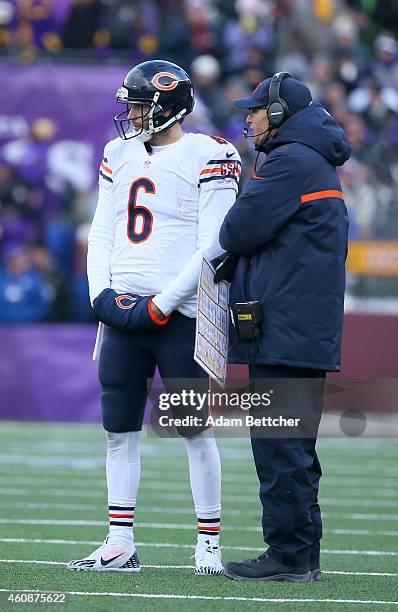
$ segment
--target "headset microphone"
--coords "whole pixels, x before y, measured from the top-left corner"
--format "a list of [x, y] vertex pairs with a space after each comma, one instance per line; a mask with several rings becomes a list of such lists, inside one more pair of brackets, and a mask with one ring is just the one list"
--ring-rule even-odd
[[269, 132], [273, 128], [268, 128], [264, 131], [259, 133], [250, 135], [248, 134], [249, 130], [249, 128], [244, 128], [242, 131], [245, 138], [254, 138], [258, 136], [262, 135]]

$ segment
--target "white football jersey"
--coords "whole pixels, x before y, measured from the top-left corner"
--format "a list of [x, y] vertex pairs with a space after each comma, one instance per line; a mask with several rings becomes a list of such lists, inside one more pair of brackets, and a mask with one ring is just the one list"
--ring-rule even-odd
[[117, 138], [106, 145], [99, 178], [99, 200], [89, 236], [88, 271], [91, 302], [104, 288], [111, 287], [118, 293], [132, 292], [144, 295], [156, 295], [154, 301], [165, 315], [176, 309], [190, 317], [196, 316], [196, 293], [202, 257], [214, 258], [223, 252], [218, 241], [219, 229], [227, 212], [235, 200], [239, 181], [241, 164], [238, 152], [233, 145], [221, 138], [189, 133], [176, 142], [162, 147], [153, 147], [151, 152], [137, 139], [124, 140]]

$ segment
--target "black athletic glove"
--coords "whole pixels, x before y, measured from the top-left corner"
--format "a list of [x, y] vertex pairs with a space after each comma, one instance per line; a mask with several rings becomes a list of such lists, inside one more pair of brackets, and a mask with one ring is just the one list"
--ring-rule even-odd
[[132, 333], [154, 331], [167, 324], [170, 319], [171, 315], [162, 320], [157, 318], [150, 308], [153, 296], [142, 296], [135, 294], [119, 294], [107, 287], [95, 299], [93, 305], [94, 312], [99, 321], [113, 328]]
[[233, 255], [224, 253], [224, 254], [210, 261], [215, 269], [214, 282], [218, 283], [222, 280], [226, 281], [231, 282], [238, 262], [240, 257]]

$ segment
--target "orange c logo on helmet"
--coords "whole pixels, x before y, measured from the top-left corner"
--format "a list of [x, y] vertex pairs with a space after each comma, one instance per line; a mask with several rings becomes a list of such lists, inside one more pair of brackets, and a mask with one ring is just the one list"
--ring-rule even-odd
[[179, 84], [179, 79], [172, 72], [163, 71], [154, 75], [151, 82], [157, 89], [164, 91], [168, 91], [173, 89]]
[[[120, 309], [129, 309], [133, 308], [136, 304], [136, 298], [130, 295], [120, 295], [115, 298], [115, 301], [117, 305]], [[123, 303], [123, 300], [127, 300], [127, 304]]]

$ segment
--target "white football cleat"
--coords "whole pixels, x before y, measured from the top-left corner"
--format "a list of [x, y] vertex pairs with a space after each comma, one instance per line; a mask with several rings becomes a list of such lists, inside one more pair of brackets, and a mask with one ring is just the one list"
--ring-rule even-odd
[[209, 539], [202, 543], [197, 543], [194, 556], [196, 565], [195, 570], [195, 575], [219, 575], [223, 573], [223, 568], [221, 556], [221, 551], [219, 547], [220, 546], [212, 547]]
[[134, 544], [128, 549], [116, 544], [107, 544], [108, 537], [101, 546], [94, 551], [89, 556], [79, 560], [72, 560], [67, 564], [67, 568], [71, 570], [84, 571], [109, 571], [132, 572], [139, 572], [141, 568], [140, 564]]

